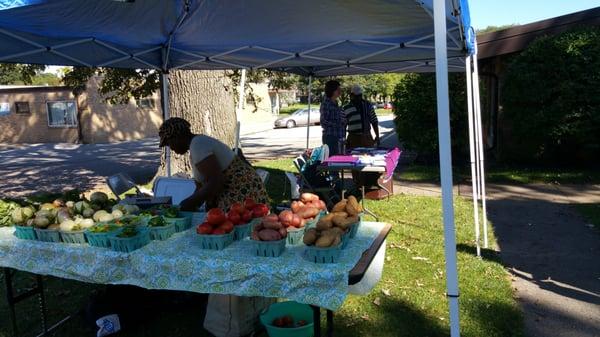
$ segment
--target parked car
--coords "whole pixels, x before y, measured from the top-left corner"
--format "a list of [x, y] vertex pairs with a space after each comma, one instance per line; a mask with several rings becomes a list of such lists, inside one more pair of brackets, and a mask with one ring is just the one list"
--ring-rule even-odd
[[[289, 116], [284, 116], [277, 119], [274, 123], [274, 127], [277, 128], [285, 127], [286, 128], [292, 128], [298, 126], [306, 126], [308, 121], [308, 108], [306, 108], [297, 110]], [[310, 125], [316, 125], [320, 124], [320, 112], [318, 108], [311, 108], [310, 119]]]

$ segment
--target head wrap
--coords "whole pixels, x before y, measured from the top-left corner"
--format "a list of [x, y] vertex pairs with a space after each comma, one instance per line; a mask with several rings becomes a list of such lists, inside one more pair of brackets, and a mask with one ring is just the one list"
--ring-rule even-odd
[[184, 119], [176, 117], [172, 117], [163, 122], [159, 129], [160, 147], [164, 147], [168, 141], [174, 138], [191, 134], [190, 123]]

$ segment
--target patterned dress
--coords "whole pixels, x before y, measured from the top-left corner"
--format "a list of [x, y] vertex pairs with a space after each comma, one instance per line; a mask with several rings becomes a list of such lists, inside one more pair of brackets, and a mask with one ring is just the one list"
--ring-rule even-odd
[[207, 209], [217, 207], [227, 212], [233, 203], [238, 202], [243, 203], [246, 198], [250, 198], [259, 203], [269, 203], [269, 198], [266, 189], [260, 177], [253, 168], [236, 155], [228, 168], [223, 171], [225, 178], [223, 189], [220, 195], [214, 199], [206, 202]]

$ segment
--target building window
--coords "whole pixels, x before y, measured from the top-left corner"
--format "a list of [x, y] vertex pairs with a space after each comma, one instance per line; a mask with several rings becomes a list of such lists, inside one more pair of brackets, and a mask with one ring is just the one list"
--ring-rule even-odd
[[17, 114], [29, 114], [30, 112], [29, 102], [15, 102], [15, 110]]
[[137, 106], [140, 108], [154, 109], [155, 107], [155, 100], [152, 98], [142, 98], [135, 101], [137, 102]]
[[47, 102], [48, 124], [51, 127], [73, 127], [77, 126], [77, 107], [75, 101], [55, 101], [51, 102]]

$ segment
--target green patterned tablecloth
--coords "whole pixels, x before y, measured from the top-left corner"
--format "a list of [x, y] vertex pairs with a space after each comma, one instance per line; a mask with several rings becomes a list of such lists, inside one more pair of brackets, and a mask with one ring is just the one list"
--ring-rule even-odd
[[145, 247], [128, 254], [85, 245], [20, 240], [13, 235], [14, 227], [0, 228], [0, 266], [41, 274], [93, 283], [110, 284], [128, 284], [150, 289], [165, 289], [197, 292], [285, 298], [334, 310], [340, 307], [346, 298], [348, 290], [348, 274], [382, 229], [385, 224], [373, 222], [363, 222], [357, 235], [343, 252], [340, 262], [336, 264], [316, 264], [303, 259], [304, 246], [289, 247], [279, 258], [256, 257], [252, 254], [249, 240], [235, 242], [222, 251], [203, 250], [199, 246], [194, 229], [179, 233], [165, 241], [153, 241]]

